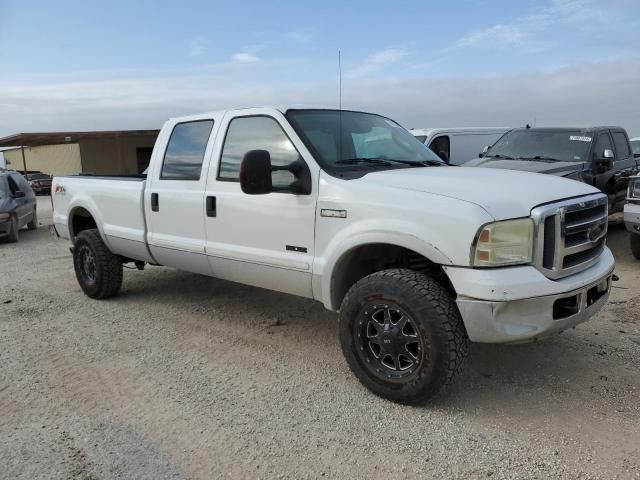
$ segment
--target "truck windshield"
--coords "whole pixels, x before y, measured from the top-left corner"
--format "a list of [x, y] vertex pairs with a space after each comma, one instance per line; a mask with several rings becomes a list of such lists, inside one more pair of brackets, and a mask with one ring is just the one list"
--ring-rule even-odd
[[505, 134], [486, 152], [485, 157], [531, 160], [550, 161], [581, 162], [586, 161], [592, 138], [591, 134], [580, 130], [572, 131], [547, 131], [527, 129], [523, 130], [514, 130]]
[[410, 133], [393, 121], [379, 115], [357, 112], [333, 110], [290, 110], [286, 113], [288, 119], [322, 166], [333, 171], [345, 169], [367, 169], [420, 167], [434, 165], [446, 165], [443, 161]]

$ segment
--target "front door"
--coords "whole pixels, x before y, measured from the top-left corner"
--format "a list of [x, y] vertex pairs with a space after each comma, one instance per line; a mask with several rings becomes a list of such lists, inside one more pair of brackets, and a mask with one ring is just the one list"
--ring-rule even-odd
[[147, 186], [145, 190], [145, 211], [148, 228], [147, 239], [151, 253], [158, 263], [197, 273], [210, 275], [210, 267], [205, 255], [205, 237], [203, 200], [209, 162], [205, 160], [209, 158], [212, 143], [211, 134], [214, 128], [214, 118], [177, 123], [173, 126], [169, 138], [159, 138], [158, 143], [147, 179]]
[[[317, 193], [318, 167], [310, 160], [309, 153], [299, 140], [283, 115], [272, 116], [272, 110], [252, 109], [239, 114], [230, 114], [223, 120], [215, 151], [221, 154], [212, 160], [206, 194], [206, 251], [214, 276], [242, 283], [255, 285], [311, 298], [311, 280], [314, 249], [314, 230]], [[239, 181], [240, 164], [248, 150], [269, 150], [272, 166], [286, 166], [298, 160], [305, 161], [311, 172], [312, 192], [308, 195], [295, 194], [287, 190], [295, 178], [289, 171], [273, 171], [273, 185], [280, 191], [262, 195], [250, 195], [242, 193]]]

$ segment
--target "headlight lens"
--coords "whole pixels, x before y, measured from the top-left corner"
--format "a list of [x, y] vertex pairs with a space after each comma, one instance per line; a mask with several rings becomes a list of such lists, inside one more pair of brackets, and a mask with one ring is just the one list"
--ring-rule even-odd
[[472, 254], [473, 266], [484, 267], [499, 266], [530, 263], [532, 259], [533, 247], [533, 234], [534, 230], [533, 221], [529, 218], [503, 221], [486, 225], [478, 232]]
[[636, 200], [640, 200], [640, 178], [630, 179], [627, 195], [628, 199]]

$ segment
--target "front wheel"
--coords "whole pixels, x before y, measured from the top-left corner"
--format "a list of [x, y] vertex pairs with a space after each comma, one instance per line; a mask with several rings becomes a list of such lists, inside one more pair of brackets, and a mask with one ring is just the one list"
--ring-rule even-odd
[[633, 255], [636, 259], [640, 260], [640, 234], [634, 233], [630, 233], [630, 242], [631, 250]]
[[87, 296], [96, 299], [105, 299], [116, 295], [121, 288], [123, 277], [123, 269], [121, 259], [112, 253], [103, 242], [97, 229], [89, 229], [79, 233], [75, 241], [73, 254], [75, 274], [80, 285]]
[[438, 282], [423, 274], [411, 270], [393, 269], [375, 273], [360, 280], [349, 291], [343, 301], [340, 311], [340, 336], [342, 349], [350, 367], [361, 383], [374, 393], [390, 400], [402, 403], [416, 403], [430, 400], [443, 391], [460, 371], [468, 348], [468, 338], [456, 304], [449, 294]]

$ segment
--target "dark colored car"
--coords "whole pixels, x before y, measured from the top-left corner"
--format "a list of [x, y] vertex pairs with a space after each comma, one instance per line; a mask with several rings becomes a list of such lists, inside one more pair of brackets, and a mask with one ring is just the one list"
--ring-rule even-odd
[[481, 157], [467, 162], [464, 166], [499, 168], [527, 171], [562, 176], [590, 184], [598, 188], [609, 196], [609, 213], [621, 212], [625, 201], [629, 177], [637, 174], [639, 170], [640, 158], [634, 158], [626, 131], [620, 127], [568, 128], [519, 128], [509, 131], [483, 153]]
[[30, 187], [26, 179], [18, 173], [13, 171], [4, 171], [0, 170], [0, 237], [4, 237], [11, 242], [16, 242], [18, 239], [18, 232], [22, 227], [27, 226], [29, 230], [33, 230], [37, 228], [36, 196]]
[[41, 172], [30, 172], [23, 175], [36, 195], [41, 194], [50, 195], [51, 191], [51, 185], [52, 181], [51, 176]]

